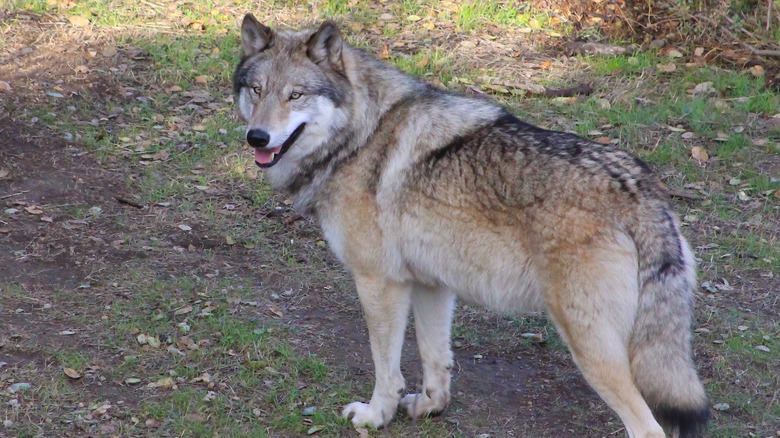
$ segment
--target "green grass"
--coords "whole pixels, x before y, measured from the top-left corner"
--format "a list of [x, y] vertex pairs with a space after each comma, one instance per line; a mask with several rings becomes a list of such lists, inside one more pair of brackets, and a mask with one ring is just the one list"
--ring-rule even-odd
[[463, 2], [459, 5], [456, 23], [461, 30], [473, 30], [482, 28], [487, 24], [497, 24], [511, 26], [539, 28], [545, 28], [551, 25], [550, 15], [541, 11], [513, 2], [503, 1], [477, 0], [469, 2]]
[[24, 298], [27, 294], [27, 292], [23, 285], [15, 283], [0, 283], [0, 298], [5, 297], [9, 297], [15, 299], [20, 299]]

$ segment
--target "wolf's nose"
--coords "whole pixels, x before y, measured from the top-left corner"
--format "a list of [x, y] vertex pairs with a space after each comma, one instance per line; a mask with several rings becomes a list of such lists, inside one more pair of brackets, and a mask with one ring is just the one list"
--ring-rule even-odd
[[267, 146], [269, 142], [270, 138], [269, 134], [267, 132], [260, 129], [251, 129], [247, 134], [246, 138], [250, 146], [258, 148]]

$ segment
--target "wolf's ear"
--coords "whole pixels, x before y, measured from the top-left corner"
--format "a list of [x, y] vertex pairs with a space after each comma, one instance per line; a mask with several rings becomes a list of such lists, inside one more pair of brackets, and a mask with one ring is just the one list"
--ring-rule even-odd
[[307, 44], [307, 55], [314, 63], [319, 64], [323, 62], [328, 62], [335, 70], [343, 71], [342, 56], [342, 51], [343, 41], [341, 33], [337, 25], [332, 20], [326, 20], [321, 25], [317, 31], [311, 36]]
[[268, 27], [262, 24], [250, 13], [247, 13], [242, 22], [242, 44], [243, 52], [245, 56], [251, 55], [262, 51], [269, 47], [273, 38], [273, 31]]

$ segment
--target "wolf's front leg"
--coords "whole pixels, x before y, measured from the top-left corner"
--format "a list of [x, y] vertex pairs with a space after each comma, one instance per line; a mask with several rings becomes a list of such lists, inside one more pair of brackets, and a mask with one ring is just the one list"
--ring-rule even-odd
[[355, 402], [346, 406], [343, 411], [343, 416], [351, 421], [356, 427], [367, 425], [379, 428], [390, 422], [394, 415], [405, 384], [400, 368], [400, 362], [403, 340], [410, 304], [410, 289], [408, 285], [387, 282], [383, 279], [356, 275], [356, 286], [368, 327], [376, 380], [375, 387], [369, 404]]
[[401, 405], [406, 408], [409, 415], [413, 418], [439, 413], [446, 408], [450, 400], [450, 371], [453, 361], [450, 345], [451, 326], [455, 301], [455, 295], [444, 289], [436, 289], [417, 287], [414, 291], [412, 297], [412, 304], [417, 340], [423, 367], [423, 387], [421, 393], [406, 395], [401, 401]]

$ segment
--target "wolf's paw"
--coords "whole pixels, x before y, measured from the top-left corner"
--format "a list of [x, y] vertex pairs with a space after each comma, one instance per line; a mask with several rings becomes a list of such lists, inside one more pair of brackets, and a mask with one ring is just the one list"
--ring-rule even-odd
[[437, 397], [435, 396], [432, 398], [425, 394], [416, 394], [409, 394], [402, 398], [399, 404], [406, 409], [408, 414], [412, 418], [417, 418], [437, 414], [443, 411], [447, 406], [449, 401], [447, 396], [443, 395]]
[[345, 407], [342, 412], [343, 417], [351, 421], [355, 427], [369, 426], [376, 428], [380, 428], [390, 422], [394, 414], [393, 410], [387, 410], [377, 409], [370, 404], [358, 402], [353, 402]]

